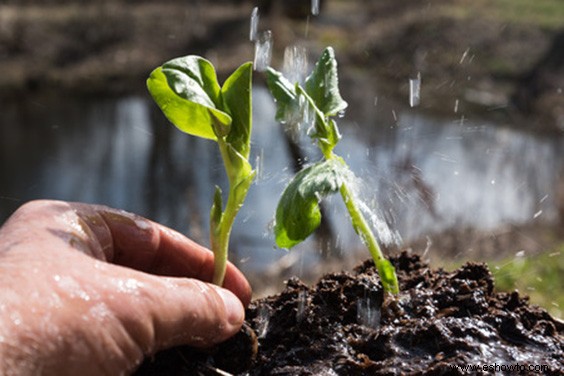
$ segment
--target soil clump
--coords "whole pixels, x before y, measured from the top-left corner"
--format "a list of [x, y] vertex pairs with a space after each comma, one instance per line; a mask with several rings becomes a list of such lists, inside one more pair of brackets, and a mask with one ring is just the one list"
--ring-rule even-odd
[[247, 311], [247, 327], [232, 339], [210, 351], [201, 352], [185, 347], [164, 351], [145, 361], [136, 375], [226, 375], [416, 375], [467, 374], [466, 366], [479, 367], [470, 372], [477, 375], [491, 373], [496, 366], [520, 374], [560, 375], [564, 367], [564, 323], [550, 316], [544, 309], [532, 305], [516, 291], [511, 293], [496, 293], [491, 275], [485, 264], [471, 262], [451, 272], [440, 269], [433, 270], [416, 255], [405, 252], [391, 259], [397, 270], [401, 292], [396, 298], [385, 297], [373, 263], [368, 260], [350, 272], [327, 274], [310, 288], [295, 278], [289, 280], [285, 290], [278, 295], [254, 301]]

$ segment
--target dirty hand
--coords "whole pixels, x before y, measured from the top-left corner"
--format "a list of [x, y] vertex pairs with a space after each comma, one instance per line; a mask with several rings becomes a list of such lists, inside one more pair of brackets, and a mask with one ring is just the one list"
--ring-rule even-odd
[[223, 289], [201, 281], [210, 281], [213, 273], [213, 257], [211, 252], [168, 228], [132, 214], [102, 206], [54, 201], [34, 201], [21, 206], [0, 229], [0, 375], [117, 375], [131, 372], [147, 355], [167, 347], [184, 344], [202, 347], [209, 346], [226, 339], [237, 332], [244, 319], [244, 305], [249, 304], [251, 292], [248, 282], [233, 265], [229, 264]]

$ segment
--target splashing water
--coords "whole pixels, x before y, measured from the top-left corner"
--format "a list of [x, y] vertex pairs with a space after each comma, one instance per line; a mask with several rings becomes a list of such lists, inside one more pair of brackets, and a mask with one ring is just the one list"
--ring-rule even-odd
[[264, 158], [264, 149], [260, 148], [259, 152], [256, 156], [255, 159], [256, 173], [255, 184], [257, 184], [263, 181], [264, 179], [264, 162], [263, 164]]
[[319, 0], [312, 0], [311, 3], [311, 14], [315, 16], [319, 15], [319, 11], [320, 7]]
[[304, 80], [307, 73], [308, 63], [307, 55], [307, 51], [305, 47], [299, 46], [287, 46], [284, 52], [283, 71], [284, 76], [287, 77], [289, 81], [293, 83], [297, 82], [302, 84]]
[[361, 298], [357, 300], [357, 323], [364, 326], [374, 329], [378, 329], [380, 325], [380, 321], [381, 313], [379, 309], [376, 305], [374, 301], [369, 298]]
[[459, 64], [463, 64], [467, 57], [470, 51], [470, 48], [467, 48], [462, 55], [460, 61], [459, 59]]
[[266, 306], [262, 305], [262, 306], [258, 308], [257, 316], [256, 321], [257, 319], [256, 332], [258, 338], [264, 338], [268, 332], [270, 315], [268, 308]]
[[410, 97], [409, 104], [410, 102], [410, 107], [414, 107], [419, 105], [420, 103], [420, 97], [421, 79], [421, 75], [422, 74], [418, 73], [417, 78], [409, 80], [410, 92]]
[[298, 322], [301, 322], [304, 317], [305, 309], [308, 302], [306, 301], [308, 300], [307, 291], [300, 291], [298, 297], [298, 302], [296, 318]]
[[349, 188], [352, 194], [355, 198], [361, 211], [370, 223], [371, 227], [375, 230], [375, 234], [377, 237], [383, 244], [388, 245], [394, 244], [399, 245], [401, 242], [401, 237], [398, 231], [392, 231], [388, 224], [382, 217], [374, 205], [368, 205], [365, 200], [361, 198], [360, 192], [364, 189], [363, 181], [351, 172], [347, 178]]
[[257, 41], [256, 40], [258, 32], [259, 14], [258, 7], [254, 7], [251, 14], [250, 25], [250, 31], [249, 38], [251, 42]]
[[401, 242], [401, 237], [397, 231], [392, 231], [388, 224], [378, 214], [376, 210], [369, 207], [363, 200], [359, 200], [359, 206], [361, 210], [369, 219], [372, 226], [376, 230], [376, 235], [381, 242], [386, 245], [394, 244], [399, 245]]
[[255, 51], [254, 66], [255, 70], [262, 72], [266, 70], [270, 65], [271, 60], [272, 56], [272, 48], [273, 44], [272, 33], [270, 30], [267, 30], [262, 32], [258, 33], [255, 41]]

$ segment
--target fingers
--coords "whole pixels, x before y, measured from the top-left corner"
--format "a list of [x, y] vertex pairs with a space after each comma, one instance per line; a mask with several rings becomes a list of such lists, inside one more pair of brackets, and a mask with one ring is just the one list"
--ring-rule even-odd
[[[105, 261], [153, 274], [181, 277], [189, 277], [208, 281], [212, 281], [214, 257], [211, 251], [201, 246], [175, 231], [134, 214], [100, 205], [92, 205], [80, 203], [69, 203], [61, 201], [40, 200], [27, 203], [18, 210], [4, 227], [4, 233], [10, 232], [15, 241], [4, 242], [7, 244], [25, 241], [45, 242], [54, 237], [63, 244]], [[249, 283], [240, 271], [230, 263], [227, 267], [224, 287], [235, 293], [245, 305], [249, 304], [251, 297], [251, 289]]]
[[[212, 252], [173, 230], [139, 216], [127, 212], [106, 207], [80, 204], [71, 204], [92, 230], [106, 244], [107, 233], [111, 233], [112, 247], [103, 247], [107, 260], [116, 264], [159, 275], [196, 278], [205, 281], [212, 281], [214, 258]], [[226, 272], [224, 287], [235, 293], [241, 300], [245, 306], [249, 304], [252, 292], [249, 283], [238, 269], [229, 262]]]
[[198, 280], [181, 278], [167, 278], [144, 275], [139, 278], [130, 278], [123, 282], [128, 286], [124, 300], [115, 300], [116, 307], [112, 309], [121, 315], [120, 319], [137, 344], [153, 344], [146, 348], [150, 351], [155, 351], [177, 345], [188, 345], [200, 347], [208, 347], [226, 340], [239, 330], [244, 320], [244, 308], [238, 297], [228, 290]]

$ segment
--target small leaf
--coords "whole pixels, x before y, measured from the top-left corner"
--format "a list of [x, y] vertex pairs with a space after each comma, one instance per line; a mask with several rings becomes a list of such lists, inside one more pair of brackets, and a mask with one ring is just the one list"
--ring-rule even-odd
[[250, 187], [253, 182], [256, 175], [256, 170], [250, 170], [251, 166], [247, 162], [248, 168], [248, 173], [245, 175], [241, 174], [240, 178], [237, 183], [232, 189], [233, 194], [234, 196], [234, 200], [238, 200], [236, 201], [243, 203], [250, 188]]
[[315, 115], [314, 124], [312, 130], [308, 133], [311, 138], [319, 140], [322, 145], [322, 148], [332, 150], [341, 138], [341, 137], [335, 121], [325, 117], [309, 94], [301, 87], [297, 85], [297, 92], [306, 99], [306, 103], [312, 111], [309, 112]]
[[232, 121], [230, 115], [221, 110], [220, 95], [219, 87], [213, 67], [207, 60], [194, 56], [175, 59], [154, 70], [147, 81], [148, 90], [165, 115], [177, 128], [186, 133], [208, 139], [217, 140], [217, 133], [226, 133], [225, 128], [230, 126]]
[[238, 68], [226, 81], [222, 87], [221, 92], [224, 102], [225, 109], [232, 117], [231, 129], [227, 137], [227, 142], [244, 157], [248, 159], [250, 151], [250, 137], [252, 129], [252, 63], [245, 63]]
[[334, 116], [345, 109], [348, 105], [341, 97], [338, 86], [338, 81], [337, 62], [335, 58], [334, 52], [331, 47], [327, 47], [322, 54], [319, 60], [316, 64], [310, 76], [307, 77], [305, 83], [305, 90], [312, 99], [321, 112], [326, 116]]
[[279, 202], [276, 213], [275, 235], [277, 246], [284, 248], [289, 248], [303, 241], [319, 226], [321, 219], [319, 204], [321, 198], [339, 190], [343, 182], [346, 168], [339, 160], [326, 160], [307, 167], [298, 173], [289, 184], [284, 191]]
[[322, 145], [320, 145], [321, 149], [326, 148], [331, 151], [332, 151], [341, 138], [339, 130], [336, 123], [333, 119], [329, 119], [326, 129], [325, 137], [316, 137]]

